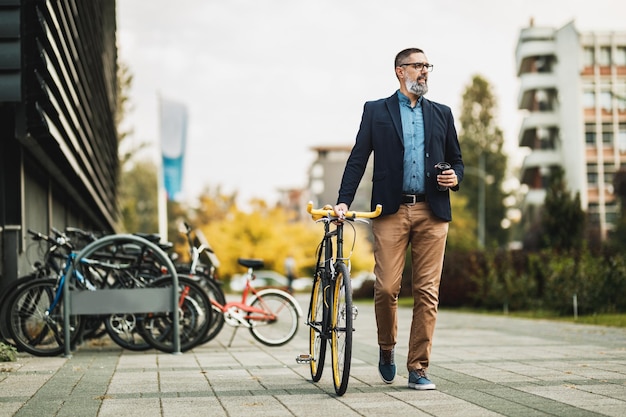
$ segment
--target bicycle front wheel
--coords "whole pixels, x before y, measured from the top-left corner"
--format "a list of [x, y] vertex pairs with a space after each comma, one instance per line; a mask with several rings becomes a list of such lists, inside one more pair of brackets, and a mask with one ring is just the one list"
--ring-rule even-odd
[[334, 284], [331, 318], [332, 324], [331, 349], [333, 376], [333, 382], [337, 395], [343, 395], [346, 391], [348, 384], [351, 362], [353, 327], [353, 316], [352, 293], [350, 277], [346, 264], [338, 263], [336, 268], [337, 274]]
[[309, 310], [308, 324], [309, 328], [309, 343], [310, 365], [311, 377], [314, 382], [318, 382], [322, 376], [326, 353], [327, 341], [324, 325], [324, 291], [321, 276], [317, 274], [313, 285]]
[[143, 351], [151, 349], [153, 346], [146, 342], [140, 332], [137, 324], [138, 320], [143, 320], [144, 315], [140, 314], [126, 313], [120, 313], [116, 314], [113, 314], [105, 318], [105, 328], [110, 338], [120, 347], [133, 351]]
[[[63, 310], [64, 306], [63, 299], [59, 301], [53, 309], [50, 308], [54, 301], [57, 290], [60, 290], [57, 279], [37, 279], [20, 286], [9, 301], [7, 310], [9, 325], [9, 330], [13, 339], [19, 350], [23, 350], [36, 356], [57, 356], [64, 352], [65, 348], [64, 337], [64, 317]], [[81, 320], [81, 316], [70, 316], [70, 345], [74, 344], [82, 332], [84, 321]]]
[[296, 334], [298, 327], [298, 308], [293, 302], [290, 296], [279, 290], [266, 290], [258, 292], [256, 297], [251, 301], [250, 306], [255, 310], [247, 314], [247, 318], [250, 325], [250, 331], [253, 337], [260, 342], [269, 346], [280, 346], [285, 344], [291, 340]]

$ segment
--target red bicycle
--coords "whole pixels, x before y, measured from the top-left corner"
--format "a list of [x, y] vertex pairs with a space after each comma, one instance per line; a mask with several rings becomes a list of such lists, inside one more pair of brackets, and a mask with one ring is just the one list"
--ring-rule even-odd
[[264, 266], [264, 261], [260, 259], [247, 259], [239, 258], [238, 263], [247, 268], [245, 286], [240, 300], [222, 304], [212, 298], [213, 314], [221, 315], [226, 324], [235, 328], [227, 346], [230, 346], [238, 328], [243, 327], [248, 328], [252, 336], [261, 343], [270, 346], [281, 346], [290, 341], [295, 335], [298, 329], [299, 319], [303, 314], [298, 302], [286, 291], [271, 288], [260, 290], [255, 289], [251, 283], [255, 278], [254, 270]]

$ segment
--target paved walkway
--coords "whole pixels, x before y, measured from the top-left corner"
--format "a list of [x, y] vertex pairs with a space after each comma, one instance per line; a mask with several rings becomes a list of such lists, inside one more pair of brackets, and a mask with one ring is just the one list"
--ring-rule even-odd
[[320, 382], [311, 383], [308, 365], [299, 365], [294, 360], [298, 354], [307, 352], [308, 334], [303, 325], [294, 340], [284, 347], [272, 348], [257, 344], [244, 328], [239, 330], [230, 348], [226, 347], [233, 328], [226, 326], [216, 340], [181, 355], [173, 355], [155, 351], [129, 352], [105, 342], [81, 347], [72, 357], [39, 358], [21, 354], [18, 362], [0, 364], [0, 416], [247, 416], [457, 416], [626, 416], [626, 330], [620, 329], [458, 313], [444, 311], [440, 313], [429, 375], [439, 388], [435, 391], [418, 392], [407, 388], [407, 374], [404, 368], [410, 309], [400, 311], [400, 340], [396, 350], [399, 373], [394, 384], [385, 385], [378, 376], [373, 309], [372, 305], [360, 305], [356, 327], [351, 378], [347, 393], [341, 397], [335, 396], [328, 366]]

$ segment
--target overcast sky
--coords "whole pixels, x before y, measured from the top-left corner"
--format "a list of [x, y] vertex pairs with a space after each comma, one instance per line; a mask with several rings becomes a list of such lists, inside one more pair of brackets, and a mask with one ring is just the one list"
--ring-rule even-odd
[[430, 74], [428, 98], [449, 105], [458, 117], [463, 91], [477, 73], [489, 81], [498, 100], [498, 124], [503, 130], [510, 150], [515, 151], [520, 118], [516, 105], [519, 83], [515, 75], [515, 49], [519, 33], [534, 18], [535, 26], [562, 27], [573, 20], [579, 31], [626, 31], [626, 0], [434, 0], [428, 1], [398, 0], [153, 0], [147, 1], [117, 0], [119, 54], [135, 78], [129, 95], [133, 107], [125, 122], [134, 129], [133, 141], [153, 144], [144, 156], [159, 160], [158, 95], [187, 104], [189, 115], [183, 193], [191, 201], [204, 189], [220, 187], [227, 193], [238, 191], [242, 205], [256, 197], [275, 202], [278, 189], [306, 186], [308, 169], [315, 156], [311, 146], [353, 144], [365, 101], [390, 96], [398, 87], [392, 64], [396, 53], [407, 47], [422, 47], [435, 70]]

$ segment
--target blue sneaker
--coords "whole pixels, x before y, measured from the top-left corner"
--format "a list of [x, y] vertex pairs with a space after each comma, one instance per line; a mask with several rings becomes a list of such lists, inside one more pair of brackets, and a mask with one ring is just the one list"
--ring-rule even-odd
[[395, 377], [396, 373], [396, 366], [394, 360], [394, 353], [395, 349], [387, 350], [379, 349], [379, 373], [383, 381], [388, 384], [392, 383]]
[[424, 369], [420, 369], [415, 371], [410, 371], [409, 375], [408, 386], [410, 388], [418, 390], [436, 390], [436, 385], [429, 380], [426, 374]]

